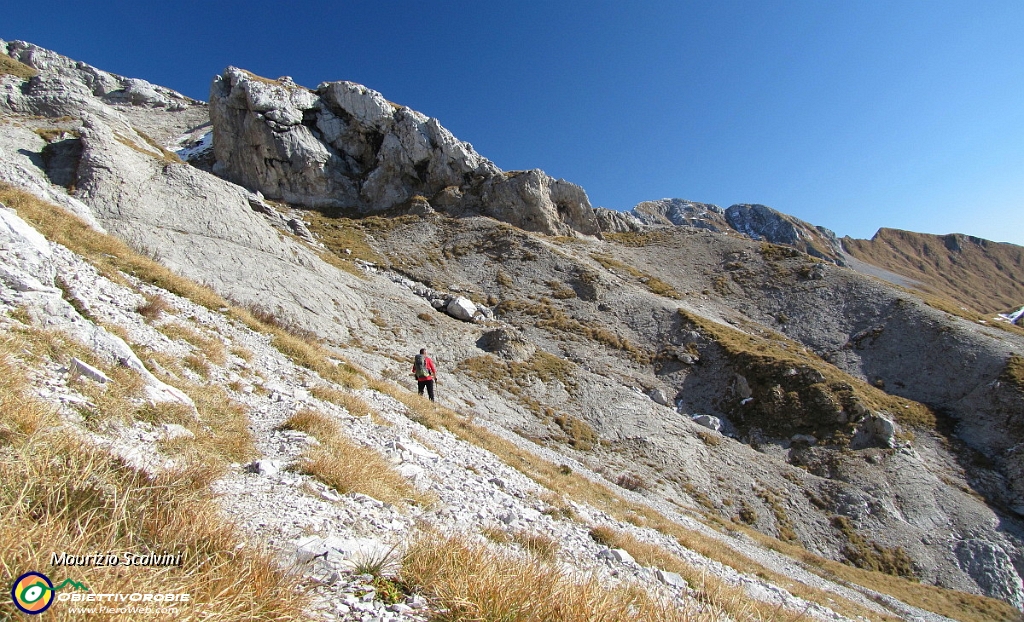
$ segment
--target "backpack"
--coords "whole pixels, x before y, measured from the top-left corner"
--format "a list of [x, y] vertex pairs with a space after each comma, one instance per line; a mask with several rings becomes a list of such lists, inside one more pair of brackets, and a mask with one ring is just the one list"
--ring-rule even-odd
[[415, 358], [414, 367], [414, 373], [417, 379], [429, 377], [431, 375], [426, 363], [426, 356], [418, 353]]

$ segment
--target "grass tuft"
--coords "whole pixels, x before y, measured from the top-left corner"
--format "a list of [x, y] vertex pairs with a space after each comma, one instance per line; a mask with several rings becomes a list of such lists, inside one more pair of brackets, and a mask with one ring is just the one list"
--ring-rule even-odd
[[516, 622], [580, 622], [626, 620], [643, 620], [653, 622], [674, 622], [694, 619], [686, 613], [656, 600], [645, 590], [629, 584], [606, 586], [590, 576], [571, 576], [534, 557], [526, 558], [495, 550], [483, 543], [460, 535], [444, 536], [427, 533], [412, 542], [403, 559], [401, 580], [408, 585], [420, 587], [443, 611], [435, 619], [440, 621], [481, 620]]
[[404, 504], [410, 502], [424, 506], [432, 505], [436, 500], [431, 494], [418, 491], [376, 450], [361, 445], [348, 438], [336, 420], [318, 411], [311, 409], [302, 409], [281, 425], [286, 429], [300, 430], [315, 437], [321, 444], [307, 450], [303, 455], [299, 468], [302, 472], [312, 476], [343, 494], [354, 492], [365, 494], [385, 503]]

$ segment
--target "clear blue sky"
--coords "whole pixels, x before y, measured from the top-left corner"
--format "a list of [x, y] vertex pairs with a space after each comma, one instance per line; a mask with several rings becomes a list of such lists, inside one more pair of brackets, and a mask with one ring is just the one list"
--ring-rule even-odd
[[594, 205], [626, 210], [642, 200], [676, 197], [719, 204], [762, 203], [852, 237], [869, 237], [882, 226], [934, 233], [961, 232], [1024, 245], [1024, 2], [955, 1], [625, 2], [348, 2], [180, 1], [162, 2], [87, 1], [48, 3], [7, 3], [0, 26], [0, 38], [27, 40], [115, 73], [149, 80], [205, 101], [211, 78], [230, 63], [270, 77], [288, 75], [308, 87], [329, 80], [354, 80], [382, 92], [387, 98], [429, 114], [503, 169], [539, 168], [585, 187]]

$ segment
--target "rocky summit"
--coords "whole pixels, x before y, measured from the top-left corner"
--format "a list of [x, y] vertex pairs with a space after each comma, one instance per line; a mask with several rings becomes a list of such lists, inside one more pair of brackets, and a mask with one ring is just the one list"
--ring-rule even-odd
[[[92, 447], [137, 477], [192, 486], [175, 503], [204, 498], [232, 535], [223, 560], [262, 550], [277, 594], [251, 602], [297, 602], [293, 613], [259, 613], [262, 617], [334, 620], [518, 619], [759, 620], [1016, 620], [1024, 604], [1024, 340], [1015, 280], [996, 297], [952, 290], [903, 259], [934, 241], [882, 230], [874, 242], [849, 240], [763, 205], [718, 206], [677, 199], [645, 201], [627, 212], [592, 207], [583, 188], [537, 171], [503, 171], [432, 119], [352, 81], [323, 82], [314, 89], [229, 66], [212, 81], [208, 104], [141, 80], [117, 76], [22, 41], [0, 43], [0, 321], [5, 335], [0, 360], [51, 424], [29, 426], [10, 409], [0, 415], [0, 457], [19, 455], [44, 428], [67, 436], [68, 453]], [[1020, 250], [956, 235], [942, 241], [951, 260], [969, 256], [983, 285], [1020, 272]], [[502, 577], [543, 576], [486, 603], [469, 579], [500, 563]], [[252, 618], [255, 608], [218, 606], [216, 598], [256, 579], [227, 590], [197, 583], [195, 617]], [[438, 364], [437, 403], [417, 397], [411, 358], [424, 347]], [[528, 617], [542, 589], [592, 615], [623, 597], [618, 612], [574, 619], [562, 608]], [[20, 538], [3, 555], [20, 574], [48, 554], [46, 542]], [[78, 506], [57, 494], [62, 503], [25, 505], [26, 525]], [[82, 482], [81, 505], [118, 496]], [[149, 533], [134, 540], [163, 554], [168, 542]], [[607, 597], [586, 600], [589, 581]], [[223, 574], [199, 565], [191, 578]]]

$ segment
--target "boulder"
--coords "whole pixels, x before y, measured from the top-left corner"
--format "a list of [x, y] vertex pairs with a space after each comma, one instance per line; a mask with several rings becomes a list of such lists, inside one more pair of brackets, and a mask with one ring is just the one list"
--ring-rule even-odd
[[685, 590], [688, 588], [688, 584], [684, 578], [677, 573], [658, 569], [655, 572], [655, 577], [657, 580], [665, 585]]
[[458, 319], [465, 321], [472, 321], [477, 312], [477, 308], [475, 304], [467, 298], [459, 296], [449, 302], [445, 309], [448, 314]]
[[854, 449], [861, 449], [869, 447], [876, 447], [891, 448], [896, 446], [897, 442], [896, 435], [898, 428], [895, 422], [880, 413], [874, 413], [864, 418], [850, 442], [850, 447]]
[[266, 476], [273, 476], [278, 474], [281, 470], [283, 463], [279, 460], [261, 459], [251, 463], [248, 467], [249, 472]]
[[606, 548], [598, 553], [598, 558], [605, 559], [621, 563], [635, 563], [634, 559], [625, 549], [614, 549]]
[[214, 172], [228, 180], [275, 199], [307, 207], [347, 208], [370, 213], [401, 207], [426, 215], [436, 208], [455, 214], [484, 214], [528, 230], [557, 235], [600, 234], [600, 226], [583, 188], [562, 180], [555, 180], [538, 170], [506, 174], [464, 142], [458, 140], [435, 119], [387, 101], [380, 93], [351, 82], [324, 82], [312, 91], [287, 80], [269, 80], [230, 66], [211, 84], [210, 115], [213, 127]]
[[664, 390], [660, 389], [656, 389], [649, 392], [649, 395], [653, 401], [663, 406], [673, 407], [672, 399], [666, 394]]
[[692, 420], [696, 423], [715, 432], [720, 432], [722, 425], [721, 420], [717, 417], [704, 414], [697, 414], [692, 417]]
[[752, 397], [752, 390], [747, 380], [744, 376], [737, 374], [734, 380], [734, 386], [737, 396], [742, 400]]
[[86, 363], [75, 357], [73, 357], [69, 366], [69, 372], [72, 378], [83, 376], [98, 383], [103, 384], [110, 382], [110, 378], [101, 370]]

